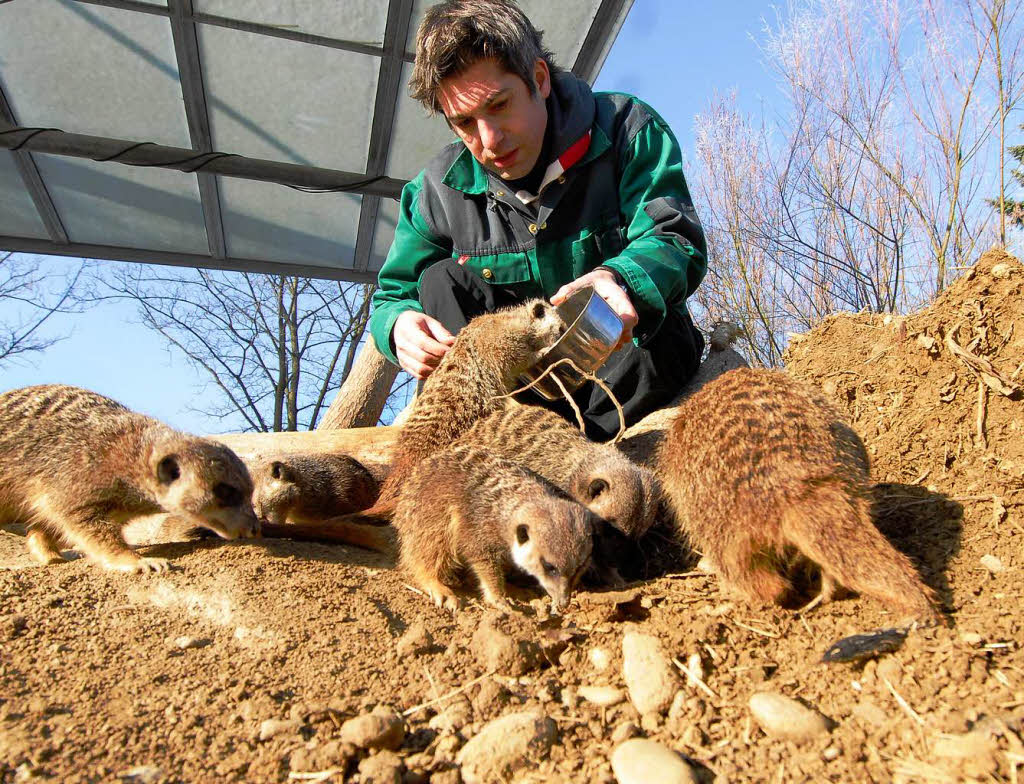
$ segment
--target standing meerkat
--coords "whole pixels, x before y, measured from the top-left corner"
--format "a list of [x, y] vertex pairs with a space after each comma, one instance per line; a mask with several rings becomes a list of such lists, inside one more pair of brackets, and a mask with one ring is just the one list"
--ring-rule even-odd
[[478, 419], [501, 404], [498, 398], [513, 389], [519, 376], [556, 342], [566, 329], [554, 306], [539, 299], [473, 318], [459, 333], [454, 343], [426, 382], [400, 432], [392, 454], [390, 470], [374, 506], [364, 511], [316, 523], [264, 527], [265, 535], [347, 543], [379, 550], [388, 550], [392, 539], [384, 532], [372, 530], [391, 519], [402, 486], [418, 462], [450, 445]]
[[679, 525], [695, 548], [707, 557], [723, 584], [752, 602], [779, 603], [788, 598], [792, 586], [783, 572], [795, 566], [815, 566], [821, 573], [821, 600], [829, 601], [837, 588], [843, 587], [877, 599], [891, 607], [934, 619], [936, 602], [907, 557], [895, 550], [871, 522], [868, 459], [861, 440], [815, 388], [781, 371], [736, 368], [709, 382], [681, 405], [660, 449], [658, 468], [663, 491]]
[[147, 416], [135, 413], [107, 397], [72, 386], [50, 385], [16, 389], [0, 395], [0, 522], [22, 522], [28, 525], [27, 545], [34, 558], [43, 563], [61, 562], [60, 544], [69, 544], [106, 569], [131, 572], [162, 571], [169, 567], [166, 559], [139, 556], [128, 547], [121, 532], [125, 524], [138, 516], [168, 513], [190, 526], [209, 529], [226, 539], [256, 535], [259, 526], [251, 504], [252, 483], [244, 463], [228, 448], [212, 441], [178, 432]]
[[568, 493], [597, 516], [628, 536], [639, 538], [649, 529], [659, 508], [657, 481], [652, 472], [635, 464], [613, 445], [591, 442], [579, 429], [556, 413], [542, 407], [504, 401], [503, 405], [475, 422], [459, 439], [457, 443], [486, 449], [493, 454], [524, 466]]
[[371, 506], [377, 498], [379, 484], [363, 464], [349, 455], [313, 454], [292, 454], [263, 459], [251, 467], [253, 482], [253, 507], [260, 520], [275, 524], [312, 522], [364, 509]]
[[592, 543], [591, 515], [588, 510], [539, 476], [486, 450], [457, 444], [421, 461], [412, 471], [401, 491], [393, 522], [400, 539], [400, 562], [437, 605], [456, 610], [459, 602], [451, 588], [464, 568], [476, 575], [485, 601], [494, 606], [507, 607], [504, 588], [506, 571], [513, 566], [534, 577], [551, 597], [553, 609], [560, 612], [566, 608], [576, 582], [589, 565]]

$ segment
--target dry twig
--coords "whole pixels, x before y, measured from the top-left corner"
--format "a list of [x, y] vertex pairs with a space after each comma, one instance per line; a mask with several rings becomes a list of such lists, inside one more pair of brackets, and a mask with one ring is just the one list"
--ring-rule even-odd
[[460, 687], [446, 694], [403, 711], [402, 716], [408, 716], [423, 709], [444, 701], [464, 692], [474, 685], [494, 675], [496, 671], [493, 670], [464, 684]]

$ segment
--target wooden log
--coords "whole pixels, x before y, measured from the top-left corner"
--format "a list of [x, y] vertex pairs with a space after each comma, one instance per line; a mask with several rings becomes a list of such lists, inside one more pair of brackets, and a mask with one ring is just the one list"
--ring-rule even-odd
[[345, 381], [318, 426], [318, 431], [327, 431], [351, 428], [373, 427], [378, 421], [398, 372], [398, 367], [389, 362], [377, 349], [372, 338], [367, 340], [357, 356]]
[[373, 471], [374, 467], [385, 466], [390, 460], [390, 452], [401, 428], [388, 426], [325, 431], [225, 434], [212, 437], [235, 451], [244, 462], [249, 463], [268, 456], [299, 453], [308, 454], [347, 454], [357, 459]]

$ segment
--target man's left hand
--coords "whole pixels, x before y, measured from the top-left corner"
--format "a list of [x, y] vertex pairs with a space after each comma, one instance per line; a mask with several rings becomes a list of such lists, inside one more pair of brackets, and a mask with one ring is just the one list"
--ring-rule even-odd
[[632, 332], [638, 321], [638, 315], [627, 292], [617, 283], [614, 274], [606, 269], [596, 269], [562, 286], [551, 298], [551, 303], [557, 306], [563, 302], [573, 293], [586, 286], [592, 286], [595, 292], [608, 304], [623, 322], [623, 332], [615, 347], [615, 351], [632, 339]]

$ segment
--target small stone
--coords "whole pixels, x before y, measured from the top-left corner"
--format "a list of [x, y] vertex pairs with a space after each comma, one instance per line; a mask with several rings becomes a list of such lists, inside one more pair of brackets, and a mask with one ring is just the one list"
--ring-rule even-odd
[[620, 689], [610, 686], [581, 686], [578, 690], [578, 695], [585, 700], [600, 707], [606, 708], [620, 703], [625, 699], [625, 695]]
[[321, 744], [311, 749], [301, 747], [292, 752], [289, 762], [290, 770], [297, 773], [313, 772], [330, 769], [345, 769], [351, 760], [357, 753], [355, 746], [335, 739]]
[[998, 574], [1005, 571], [1005, 567], [1000, 559], [994, 555], [988, 554], [980, 558], [980, 563], [992, 574]]
[[358, 767], [362, 784], [401, 784], [404, 766], [400, 757], [392, 751], [384, 750], [362, 760]]
[[7, 636], [12, 639], [20, 635], [26, 630], [28, 624], [26, 616], [21, 615], [13, 615], [7, 619], [6, 623], [7, 629]]
[[340, 728], [340, 739], [359, 748], [378, 748], [395, 749], [399, 747], [405, 735], [404, 721], [398, 713], [386, 706], [379, 706], [371, 712], [346, 721]]
[[136, 766], [117, 774], [119, 778], [127, 784], [157, 784], [163, 778], [163, 772], [159, 767], [148, 765]]
[[462, 784], [462, 777], [459, 768], [452, 768], [447, 770], [437, 771], [432, 772], [430, 778], [430, 784]]
[[839, 757], [841, 753], [840, 749], [835, 746], [828, 746], [822, 753], [822, 758], [827, 761], [833, 761]]
[[1009, 278], [1013, 271], [1011, 265], [1005, 262], [1001, 262], [994, 265], [991, 269], [992, 276], [998, 279], [1004, 279]]
[[516, 771], [528, 766], [535, 765], [547, 757], [557, 736], [555, 722], [538, 712], [523, 712], [510, 714], [488, 723], [469, 741], [459, 754], [463, 781], [469, 784], [509, 780]]
[[628, 721], [617, 726], [613, 732], [611, 738], [613, 744], [618, 744], [635, 737], [641, 733], [641, 729], [634, 722]]
[[981, 645], [984, 639], [982, 635], [975, 632], [960, 631], [959, 635], [962, 642], [971, 646], [977, 646]]
[[259, 740], [264, 741], [283, 734], [297, 733], [302, 726], [302, 722], [295, 719], [282, 720], [268, 719], [261, 723], [259, 731]]
[[403, 658], [420, 655], [426, 652], [433, 646], [434, 642], [423, 621], [418, 621], [409, 626], [396, 643], [397, 654]]
[[649, 635], [637, 632], [627, 632], [623, 638], [623, 673], [630, 699], [638, 711], [642, 714], [662, 711], [669, 707], [678, 688], [677, 678], [657, 638]]
[[611, 660], [610, 652], [603, 648], [597, 647], [591, 649], [588, 654], [588, 659], [596, 671], [603, 672], [610, 666]]
[[852, 715], [868, 724], [878, 727], [882, 726], [887, 722], [888, 717], [884, 710], [874, 703], [868, 700], [864, 700], [857, 704], [852, 711]]
[[500, 622], [495, 616], [485, 616], [474, 633], [470, 645], [477, 660], [484, 669], [516, 677], [521, 676], [542, 666], [544, 659], [540, 644], [531, 640], [517, 640], [500, 627]]
[[478, 717], [486, 718], [503, 709], [509, 703], [510, 693], [502, 684], [493, 679], [486, 679], [479, 686], [471, 701], [474, 710]]
[[561, 696], [561, 704], [569, 710], [574, 710], [577, 706], [579, 699], [578, 691], [572, 687], [567, 687], [562, 689]]
[[456, 732], [471, 721], [472, 715], [472, 707], [468, 699], [462, 698], [453, 701], [440, 712], [429, 720], [428, 725], [431, 729], [443, 732]]
[[644, 731], [649, 734], [653, 734], [659, 731], [661, 725], [660, 718], [660, 714], [656, 712], [650, 712], [645, 714], [641, 718], [641, 726]]
[[748, 704], [754, 719], [768, 735], [799, 741], [805, 740], [829, 731], [829, 721], [817, 711], [811, 709], [794, 699], [776, 693], [762, 692], [751, 696]]
[[676, 720], [680, 719], [686, 714], [688, 697], [684, 691], [678, 690], [674, 697], [667, 716], [672, 720]]
[[691, 767], [677, 753], [654, 741], [646, 739], [632, 739], [624, 742], [615, 748], [611, 758], [612, 769], [619, 784], [650, 784], [654, 782], [661, 784], [697, 784], [697, 779]]
[[174, 645], [180, 649], [195, 649], [205, 647], [211, 644], [212, 640], [208, 638], [200, 638], [188, 636], [180, 636], [174, 639]]
[[891, 684], [895, 686], [899, 684], [902, 678], [902, 666], [898, 660], [890, 656], [878, 662], [876, 673], [879, 678], [883, 678]]

